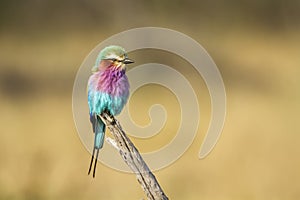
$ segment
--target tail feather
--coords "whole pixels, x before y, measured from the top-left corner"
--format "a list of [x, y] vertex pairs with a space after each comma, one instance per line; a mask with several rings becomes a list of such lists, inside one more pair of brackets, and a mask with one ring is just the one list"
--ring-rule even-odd
[[100, 118], [99, 120], [98, 118], [95, 130], [95, 131], [94, 148], [99, 149], [101, 149], [103, 147], [105, 132], [105, 125]]
[[93, 130], [95, 135], [93, 152], [89, 168], [88, 174], [90, 174], [94, 159], [95, 152], [96, 150], [96, 155], [94, 164], [93, 173], [93, 177], [95, 177], [96, 167], [98, 159], [99, 151], [103, 146], [105, 133], [105, 125], [102, 121], [98, 116], [90, 116], [90, 119], [93, 126]]

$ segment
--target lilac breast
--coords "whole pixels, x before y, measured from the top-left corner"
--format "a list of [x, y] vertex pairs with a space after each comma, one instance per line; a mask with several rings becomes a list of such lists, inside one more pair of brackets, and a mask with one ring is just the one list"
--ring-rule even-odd
[[104, 71], [100, 71], [95, 73], [90, 77], [89, 82], [89, 86], [91, 86], [95, 91], [107, 93], [110, 95], [115, 96], [128, 96], [129, 90], [129, 83], [126, 75], [125, 74], [125, 70], [120, 70], [113, 68], [112, 69], [108, 69]]
[[126, 103], [129, 95], [129, 83], [124, 71], [119, 70], [112, 68], [104, 71], [100, 71], [95, 73], [90, 77], [89, 81], [88, 90], [89, 100], [90, 112], [101, 113], [105, 108], [110, 110], [113, 115], [119, 114]]

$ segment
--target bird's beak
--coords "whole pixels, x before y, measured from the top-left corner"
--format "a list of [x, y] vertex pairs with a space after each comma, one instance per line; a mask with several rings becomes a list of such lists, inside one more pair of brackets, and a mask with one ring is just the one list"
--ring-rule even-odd
[[128, 58], [124, 58], [126, 59], [122, 62], [125, 64], [129, 64], [134, 63], [134, 61]]

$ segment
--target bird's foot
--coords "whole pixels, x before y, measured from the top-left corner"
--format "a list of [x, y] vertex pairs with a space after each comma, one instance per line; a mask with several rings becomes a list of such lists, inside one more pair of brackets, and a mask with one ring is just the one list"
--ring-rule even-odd
[[116, 124], [115, 118], [114, 117], [109, 110], [106, 109], [102, 112], [108, 115], [109, 117], [109, 119], [105, 118], [113, 125]]

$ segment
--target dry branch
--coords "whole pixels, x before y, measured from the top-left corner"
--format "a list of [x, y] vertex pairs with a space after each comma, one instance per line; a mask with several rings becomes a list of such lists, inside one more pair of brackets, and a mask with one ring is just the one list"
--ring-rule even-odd
[[137, 179], [149, 200], [168, 200], [168, 197], [164, 193], [154, 175], [149, 168], [132, 142], [127, 136], [123, 130], [120, 124], [114, 117], [107, 114], [108, 113], [103, 113], [100, 117], [114, 136], [117, 143], [118, 149], [120, 154], [125, 162], [136, 175]]

